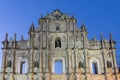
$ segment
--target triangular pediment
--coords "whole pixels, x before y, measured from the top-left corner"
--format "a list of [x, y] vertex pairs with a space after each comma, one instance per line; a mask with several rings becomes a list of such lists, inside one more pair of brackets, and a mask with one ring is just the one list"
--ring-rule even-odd
[[55, 18], [59, 18], [64, 14], [59, 10], [55, 10], [52, 12], [52, 16], [54, 16]]
[[43, 18], [47, 18], [58, 19], [64, 19], [66, 16], [66, 18], [70, 18], [72, 17], [67, 14], [64, 14], [63, 12], [58, 9], [57, 9], [55, 10], [49, 14], [48, 14]]

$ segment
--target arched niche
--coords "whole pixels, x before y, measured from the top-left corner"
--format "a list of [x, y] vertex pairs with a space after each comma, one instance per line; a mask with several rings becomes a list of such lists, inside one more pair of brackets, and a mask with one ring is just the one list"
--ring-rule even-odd
[[60, 49], [61, 47], [61, 38], [60, 37], [56, 37], [55, 42], [55, 48], [59, 47]]

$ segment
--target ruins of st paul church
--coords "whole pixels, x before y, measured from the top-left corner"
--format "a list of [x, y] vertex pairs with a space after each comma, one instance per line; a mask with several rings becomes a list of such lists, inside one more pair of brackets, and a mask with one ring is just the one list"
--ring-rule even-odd
[[[112, 34], [109, 35], [110, 39], [108, 40], [104, 39], [102, 34], [100, 34], [100, 40], [97, 40], [95, 36], [91, 41], [88, 37], [88, 32], [84, 24], [82, 24], [79, 28], [76, 24], [76, 19], [74, 16], [70, 16], [67, 14], [62, 13], [61, 11], [57, 9], [50, 13], [45, 16], [41, 16], [38, 21], [39, 25], [36, 29], [33, 22], [28, 33], [29, 38], [26, 41], [22, 35], [20, 40], [16, 39], [17, 34], [14, 34], [14, 38], [12, 39], [13, 38], [8, 39], [8, 32], [6, 35], [5, 40], [1, 43], [3, 43], [3, 47], [2, 49], [3, 55], [1, 71], [0, 76], [0, 80], [120, 80], [120, 74], [118, 73], [118, 69], [116, 61], [116, 52], [115, 43], [116, 43], [112, 38]], [[62, 71], [58, 73], [57, 72], [58, 70]], [[58, 62], [61, 65], [57, 65]]]

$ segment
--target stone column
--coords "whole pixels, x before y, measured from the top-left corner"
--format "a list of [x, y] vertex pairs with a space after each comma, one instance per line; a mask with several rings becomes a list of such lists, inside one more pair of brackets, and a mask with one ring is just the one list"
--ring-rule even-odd
[[112, 49], [111, 48], [112, 54], [111, 52], [113, 61], [113, 66], [114, 72], [115, 80], [118, 80], [117, 75], [117, 71], [118, 73], [117, 68], [115, 55], [115, 51]]
[[117, 68], [117, 64], [115, 54], [115, 50], [111, 50], [113, 51], [112, 55], [113, 53], [114, 64], [115, 62], [115, 68]]
[[38, 67], [39, 71], [37, 72], [41, 72], [41, 46], [40, 48], [41, 44], [40, 46], [41, 41], [40, 43], [41, 39], [40, 41], [41, 36], [40, 38], [40, 32], [39, 35], [38, 34], [39, 37], [38, 38], [39, 42], [38, 40], [39, 44], [39, 52], [38, 53], [39, 57], [38, 61], [39, 67], [38, 65], [39, 69]]
[[[33, 66], [33, 62], [34, 50], [34, 39], [33, 41], [34, 37], [34, 30], [30, 32], [30, 72], [32, 73], [34, 71]], [[33, 26], [34, 28], [34, 25]]]
[[6, 49], [2, 49], [3, 51], [2, 63], [1, 72], [5, 72], [6, 66]]
[[46, 62], [46, 66], [45, 64], [46, 68], [46, 72], [48, 72], [48, 47], [49, 49], [48, 40], [48, 32], [49, 24], [49, 20], [47, 18], [46, 23], [46, 54], [45, 52], [46, 56], [45, 54]]
[[105, 56], [106, 58], [105, 53], [105, 45], [103, 41], [103, 34], [101, 32], [100, 36], [101, 40], [101, 48], [103, 53], [102, 54], [104, 59], [103, 63], [104, 61], [104, 71], [106, 77], [107, 66], [107, 64], [106, 61], [107, 63]]
[[14, 53], [13, 56], [13, 62], [12, 60], [13, 64], [13, 68], [11, 69], [13, 69], [13, 73], [17, 72], [15, 71], [16, 69], [16, 45], [17, 47], [16, 43], [17, 45], [16, 38], [16, 34], [14, 34], [14, 41], [13, 48], [14, 46], [13, 53]]
[[103, 65], [105, 75], [106, 73], [107, 65], [106, 61], [107, 63], [106, 59], [105, 52], [104, 48], [102, 51], [103, 61]]
[[29, 74], [30, 70], [30, 51], [28, 50], [27, 52], [28, 56], [27, 54], [27, 58], [28, 62], [27, 60], [28, 67], [27, 65], [28, 70], [27, 70]]
[[89, 70], [88, 67], [88, 62], [87, 57], [88, 59], [87, 55], [87, 51], [86, 40], [85, 32], [81, 33], [83, 34], [83, 52], [85, 65], [84, 69], [85, 71], [85, 80], [87, 80], [87, 75], [89, 71], [87, 70]]
[[116, 59], [115, 54], [115, 50], [112, 49], [111, 52], [112, 50], [111, 56], [112, 54], [113, 65], [115, 76], [117, 72], [118, 72], [117, 69]]
[[76, 25], [75, 27], [76, 23], [76, 22], [74, 18], [73, 19], [73, 29], [74, 41], [74, 80], [76, 80], [76, 49], [75, 51], [76, 47]]
[[101, 32], [100, 36], [101, 40], [101, 46], [103, 59], [103, 65], [105, 66], [103, 66], [105, 77], [106, 80], [107, 80], [107, 74], [106, 76], [107, 70], [107, 63], [105, 53], [105, 45], [103, 41], [103, 34]]
[[38, 50], [40, 51], [39, 54], [39, 58], [40, 56], [39, 61], [39, 72], [42, 72], [42, 49]]
[[105, 80], [108, 80], [107, 75], [107, 62], [105, 54], [105, 49], [102, 49], [102, 53], [103, 63], [103, 69], [105, 76]]
[[30, 51], [30, 73], [34, 72], [33, 71], [33, 55], [34, 53], [32, 48]]
[[[76, 60], [75, 58], [76, 64], [76, 74], [78, 71], [77, 72], [78, 68], [78, 58], [77, 57], [78, 55], [76, 53], [75, 57], [76, 55]], [[78, 53], [78, 49], [75, 49], [75, 52]]]
[[67, 49], [66, 47], [67, 51], [66, 53], [67, 57], [67, 60], [66, 58], [67, 62], [67, 65], [66, 70], [67, 68], [68, 78], [67, 79], [69, 80], [70, 76], [69, 72], [70, 68], [69, 64], [70, 60], [69, 62], [69, 57], [68, 48], [69, 50], [68, 43], [69, 45], [68, 38], [68, 29], [69, 25], [68, 27], [69, 21], [69, 19], [66, 19], [66, 30], [67, 40], [66, 38], [67, 42]]
[[16, 49], [14, 49], [14, 53], [13, 58], [14, 56], [13, 61], [13, 72], [15, 75], [16, 71], [16, 67], [17, 69], [16, 64], [16, 57], [17, 59], [16, 53]]
[[88, 57], [87, 53], [88, 55], [88, 51], [89, 50], [85, 49], [85, 59], [86, 63], [85, 61], [86, 65], [86, 73], [89, 73], [90, 69], [89, 71], [89, 64]]
[[44, 65], [43, 67], [44, 63], [43, 60], [44, 62], [43, 53], [43, 40], [44, 42], [43, 37], [44, 37], [43, 34], [43, 20], [41, 18], [40, 22], [41, 26], [40, 27], [42, 28], [41, 39], [41, 51], [40, 49], [41, 53], [40, 58], [41, 62], [40, 65], [41, 65], [40, 69], [41, 67], [41, 72], [44, 72]]
[[43, 53], [43, 72], [47, 71], [46, 70], [46, 52], [44, 48]]
[[68, 52], [69, 54], [69, 71], [71, 74], [72, 70], [72, 60], [71, 62], [72, 57], [71, 56], [72, 52], [69, 48]]
[[4, 47], [2, 49], [3, 54], [2, 57], [3, 55], [2, 62], [1, 72], [5, 72], [6, 66], [6, 54], [7, 52], [6, 51], [8, 46], [7, 41], [8, 43], [8, 33], [6, 33], [5, 40], [3, 41], [3, 45]]

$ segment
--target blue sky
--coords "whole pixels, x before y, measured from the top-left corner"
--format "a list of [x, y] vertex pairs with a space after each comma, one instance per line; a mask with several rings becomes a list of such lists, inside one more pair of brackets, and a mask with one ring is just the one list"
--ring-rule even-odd
[[[38, 19], [41, 15], [42, 13], [45, 17], [46, 14], [51, 12], [58, 8], [59, 9], [64, 13], [68, 13], [69, 15], [73, 15], [72, 14], [76, 17], [77, 21], [77, 25], [80, 26], [83, 21], [87, 28], [89, 34], [88, 35], [88, 36], [91, 40], [94, 34], [95, 34], [98, 40], [100, 36], [99, 34], [102, 32], [104, 36], [104, 38], [109, 39], [109, 33], [111, 33], [113, 34], [113, 38], [117, 43], [116, 47], [117, 49], [117, 54], [119, 54], [120, 50], [120, 28], [120, 0], [0, 0], [0, 41], [1, 43], [3, 41], [5, 37], [5, 33], [9, 33], [9, 38], [12, 37], [13, 37], [14, 33], [17, 33], [17, 39], [20, 39], [20, 36], [23, 34], [26, 40], [28, 37], [28, 32], [30, 25], [31, 25], [33, 21], [36, 27], [38, 26]], [[2, 55], [2, 51], [0, 49], [0, 56]], [[2, 44], [0, 43], [0, 47], [2, 47]], [[1, 62], [2, 58], [1, 56], [0, 61]], [[120, 55], [119, 56], [120, 58]], [[1, 63], [0, 64], [1, 66]]]

